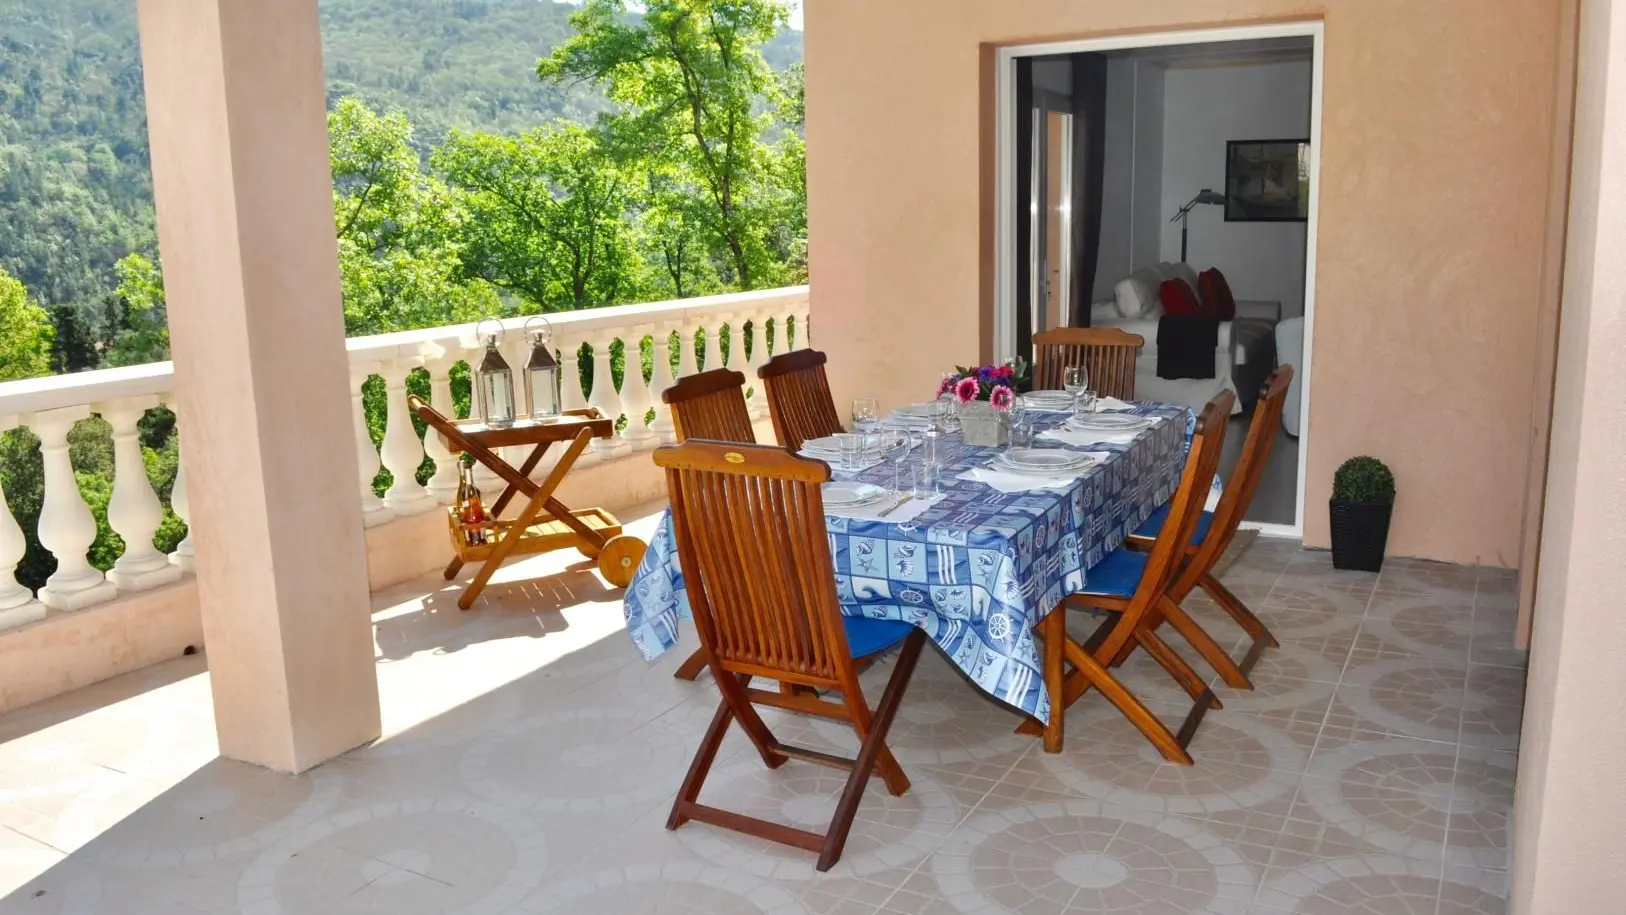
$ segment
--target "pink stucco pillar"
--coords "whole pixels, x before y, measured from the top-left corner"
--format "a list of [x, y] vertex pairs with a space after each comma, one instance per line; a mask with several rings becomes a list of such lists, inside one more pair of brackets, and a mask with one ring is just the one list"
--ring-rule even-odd
[[140, 0], [139, 13], [159, 235], [189, 486], [197, 577], [221, 753], [286, 772], [302, 771], [380, 734], [363, 529], [354, 487], [358, 471], [351, 426], [316, 0]]

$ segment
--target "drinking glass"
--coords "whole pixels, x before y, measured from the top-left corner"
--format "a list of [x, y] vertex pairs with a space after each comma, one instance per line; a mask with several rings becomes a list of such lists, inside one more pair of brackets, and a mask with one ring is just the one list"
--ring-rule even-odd
[[1063, 389], [1073, 397], [1073, 408], [1075, 415], [1079, 410], [1079, 397], [1089, 386], [1088, 372], [1086, 367], [1082, 365], [1071, 365], [1064, 368], [1063, 381]]
[[863, 435], [851, 433], [842, 433], [838, 435], [843, 470], [856, 471], [860, 468], [863, 443]]
[[1023, 397], [1019, 396], [1013, 398], [1008, 414], [1010, 434], [1008, 448], [1024, 448], [1031, 447], [1033, 435], [1027, 403]]
[[923, 459], [914, 464], [911, 471], [914, 497], [923, 499], [933, 497], [940, 492], [939, 486], [940, 466], [937, 461]]
[[873, 398], [858, 398], [853, 401], [852, 412], [853, 428], [855, 432], [867, 431], [872, 428], [879, 418], [879, 412], [878, 401]]
[[912, 449], [912, 443], [911, 436], [904, 434], [885, 433], [891, 438], [886, 439], [884, 443], [886, 457], [892, 462], [893, 472], [892, 495], [894, 499], [899, 498], [903, 495], [901, 480], [902, 466], [907, 459]]
[[1099, 399], [1097, 393], [1087, 388], [1078, 394], [1078, 412], [1090, 414], [1097, 412]]

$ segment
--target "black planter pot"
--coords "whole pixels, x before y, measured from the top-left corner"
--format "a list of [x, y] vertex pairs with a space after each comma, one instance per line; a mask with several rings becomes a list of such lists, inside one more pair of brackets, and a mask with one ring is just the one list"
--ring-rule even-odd
[[1329, 503], [1333, 564], [1336, 569], [1379, 572], [1383, 562], [1393, 506], [1393, 502], [1379, 503], [1344, 501], [1333, 499]]

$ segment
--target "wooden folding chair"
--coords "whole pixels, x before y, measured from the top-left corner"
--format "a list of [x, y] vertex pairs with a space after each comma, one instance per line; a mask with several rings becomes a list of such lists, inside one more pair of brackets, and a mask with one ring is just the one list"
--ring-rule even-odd
[[[744, 393], [745, 377], [742, 373], [724, 368], [712, 370], [684, 377], [662, 394], [662, 399], [671, 409], [677, 441], [681, 443], [691, 438], [755, 444], [756, 439]], [[674, 678], [692, 681], [707, 667], [704, 651], [696, 649], [674, 672]]]
[[[553, 496], [591, 439], [612, 437], [615, 423], [592, 408], [568, 411], [557, 422], [516, 424], [506, 428], [462, 428], [416, 395], [408, 395], [408, 406], [441, 437], [452, 454], [466, 453], [500, 477], [507, 485], [491, 506], [486, 527], [495, 541], [471, 545], [463, 536], [455, 505], [448, 515], [455, 553], [443, 576], [450, 581], [468, 561], [482, 565], [457, 602], [461, 610], [468, 610], [499, 566], [510, 556], [536, 554], [571, 547], [597, 562], [601, 574], [615, 587], [626, 587], [634, 576], [646, 546], [640, 539], [624, 534], [620, 521], [605, 508], [570, 509]], [[552, 444], [567, 443], [567, 449], [540, 485], [528, 478]], [[496, 453], [496, 447], [534, 446], [518, 470]], [[516, 519], [504, 519], [500, 516], [517, 494], [527, 498]]]
[[1136, 360], [1144, 342], [1143, 337], [1115, 328], [1064, 327], [1033, 334], [1035, 361], [1033, 377], [1034, 390], [1059, 389], [1063, 386], [1064, 368], [1074, 365], [1084, 365], [1088, 370], [1090, 386], [1098, 395], [1115, 397], [1126, 401], [1134, 399]]
[[[1264, 650], [1279, 644], [1258, 617], [1239, 599], [1211, 574], [1213, 567], [1231, 543], [1259, 485], [1280, 428], [1281, 417], [1294, 371], [1292, 366], [1279, 366], [1265, 382], [1238, 462], [1213, 513], [1203, 512], [1185, 553], [1184, 563], [1167, 591], [1175, 611], [1164, 616], [1232, 688], [1253, 689], [1248, 674]], [[1199, 586], [1254, 640], [1239, 664], [1180, 606], [1186, 597]], [[1166, 522], [1167, 510], [1159, 510], [1129, 540], [1133, 548], [1151, 549]], [[1162, 620], [1153, 620], [1154, 629]]]
[[684, 377], [662, 393], [662, 400], [670, 407], [678, 443], [693, 438], [748, 443], [754, 443], [756, 439], [744, 393], [746, 378], [742, 373], [724, 368], [711, 370]]
[[[682, 785], [666, 826], [672, 830], [693, 819], [819, 853], [817, 869], [827, 871], [839, 858], [870, 773], [877, 769], [892, 795], [904, 794], [910, 782], [884, 742], [924, 643], [924, 632], [904, 622], [842, 616], [840, 611], [820, 486], [831, 478], [827, 465], [774, 447], [692, 440], [656, 449], [653, 460], [666, 471], [675, 540], [697, 631], [722, 700]], [[737, 720], [768, 768], [779, 768], [789, 757], [847, 770], [850, 774], [827, 833], [820, 834], [704, 805], [697, 798], [730, 723]], [[780, 743], [756, 712], [756, 704], [851, 722], [862, 742], [856, 760]], [[865, 703], [854, 660], [872, 657], [902, 642], [898, 663], [874, 711]], [[797, 685], [804, 692], [776, 693], [750, 687], [753, 676]], [[828, 702], [805, 690], [836, 690], [841, 699]]]
[[757, 371], [763, 384], [776, 436], [781, 445], [793, 451], [799, 451], [806, 441], [836, 434], [844, 429], [831, 394], [826, 370], [827, 356], [821, 351], [803, 349], [783, 354], [770, 360]]
[[[1070, 595], [1038, 624], [1044, 644], [1043, 669], [1051, 706], [1049, 723], [1026, 722], [1017, 730], [1029, 734], [1043, 733], [1046, 752], [1060, 752], [1063, 743], [1065, 710], [1091, 687], [1097, 688], [1170, 762], [1191, 765], [1186, 748], [1207, 709], [1221, 707], [1211, 689], [1154, 630], [1160, 614], [1172, 605], [1167, 593], [1202, 510], [1217, 467], [1234, 395], [1225, 391], [1207, 405], [1200, 416], [1177, 491], [1169, 504], [1168, 520], [1150, 553], [1120, 547], [1086, 573], [1086, 591]], [[1177, 734], [1173, 733], [1108, 670], [1115, 659], [1132, 647], [1141, 647], [1176, 680], [1195, 702]], [[1071, 607], [1104, 610], [1109, 615], [1082, 647], [1067, 635], [1064, 610]]]

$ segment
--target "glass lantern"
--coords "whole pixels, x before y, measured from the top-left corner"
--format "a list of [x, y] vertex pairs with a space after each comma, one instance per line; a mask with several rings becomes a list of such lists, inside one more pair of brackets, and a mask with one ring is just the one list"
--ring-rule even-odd
[[524, 331], [531, 343], [529, 359], [523, 370], [527, 412], [532, 421], [549, 422], [557, 419], [562, 411], [560, 366], [553, 353], [551, 324], [544, 317], [536, 316], [525, 322]]
[[[503, 327], [497, 319], [489, 317], [481, 320], [476, 328], [476, 335], [484, 341], [485, 353], [475, 373], [475, 381], [478, 403], [486, 424], [493, 428], [505, 428], [512, 425], [515, 419], [515, 395], [512, 371], [498, 348], [503, 336]], [[492, 332], [482, 332], [488, 324], [496, 329]]]

